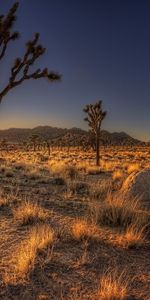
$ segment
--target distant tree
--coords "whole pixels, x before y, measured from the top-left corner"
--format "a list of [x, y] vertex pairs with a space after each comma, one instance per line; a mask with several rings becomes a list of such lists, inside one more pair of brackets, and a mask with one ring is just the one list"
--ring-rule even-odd
[[21, 142], [23, 150], [27, 150], [28, 145], [27, 141], [23, 140], [25, 141], [22, 141], [22, 144]]
[[[61, 76], [57, 73], [52, 71], [50, 73], [47, 68], [41, 69], [39, 68], [32, 72], [30, 69], [34, 65], [38, 58], [44, 54], [46, 50], [39, 42], [39, 33], [36, 33], [33, 39], [27, 42], [25, 51], [23, 57], [19, 58], [16, 58], [11, 68], [10, 72], [10, 76], [8, 82], [4, 88], [0, 92], [0, 104], [2, 101], [4, 96], [6, 96], [9, 91], [15, 87], [22, 84], [25, 80], [34, 79], [47, 78], [51, 82], [55, 81], [60, 80]], [[16, 20], [16, 12], [20, 2], [16, 2], [4, 17], [4, 15], [0, 15], [0, 62], [4, 58], [8, 47], [11, 41], [14, 41], [19, 38], [19, 33], [13, 30], [13, 26]]]
[[49, 140], [48, 139], [44, 139], [43, 145], [44, 147], [44, 151], [46, 147], [48, 154], [49, 157], [51, 153], [51, 144]]
[[34, 134], [30, 137], [30, 141], [33, 146], [33, 151], [36, 151], [37, 146], [39, 142], [39, 135], [38, 134]]
[[3, 151], [8, 151], [8, 143], [6, 139], [5, 138], [1, 140], [3, 141], [0, 142], [0, 149]]
[[83, 111], [87, 114], [87, 117], [83, 119], [86, 121], [87, 121], [89, 126], [95, 137], [96, 151], [96, 165], [99, 166], [100, 162], [100, 155], [99, 151], [100, 139], [101, 126], [102, 122], [105, 117], [107, 113], [107, 112], [102, 110], [102, 102], [101, 100], [94, 104], [92, 104], [86, 105], [86, 106]]

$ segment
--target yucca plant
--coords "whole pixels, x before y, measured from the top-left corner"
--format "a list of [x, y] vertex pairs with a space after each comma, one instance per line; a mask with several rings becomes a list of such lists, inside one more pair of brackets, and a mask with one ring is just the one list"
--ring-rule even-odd
[[101, 125], [103, 120], [106, 116], [107, 112], [102, 110], [102, 100], [101, 100], [94, 104], [85, 105], [87, 106], [82, 110], [87, 114], [87, 117], [84, 118], [85, 121], [87, 121], [90, 128], [93, 134], [94, 134], [96, 147], [96, 165], [99, 166], [100, 162], [100, 155], [99, 151], [100, 141]]

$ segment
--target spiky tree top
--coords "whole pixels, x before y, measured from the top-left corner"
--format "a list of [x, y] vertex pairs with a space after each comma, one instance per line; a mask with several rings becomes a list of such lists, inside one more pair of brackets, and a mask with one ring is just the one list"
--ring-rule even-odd
[[87, 114], [87, 117], [83, 119], [86, 121], [87, 121], [89, 126], [94, 134], [98, 134], [100, 131], [102, 121], [105, 117], [107, 113], [107, 112], [102, 110], [102, 100], [101, 100], [94, 104], [92, 104], [86, 105], [86, 106], [83, 111]]
[[[4, 96], [13, 88], [19, 85], [25, 81], [25, 80], [34, 79], [46, 78], [51, 82], [55, 81], [60, 80], [61, 76], [57, 73], [52, 71], [50, 73], [47, 68], [41, 69], [39, 68], [34, 71], [30, 71], [31, 66], [33, 66], [37, 59], [44, 54], [46, 50], [39, 42], [39, 33], [36, 33], [32, 40], [28, 41], [26, 45], [25, 53], [24, 53], [23, 57], [15, 59], [14, 63], [11, 69], [11, 72], [8, 83], [0, 93], [0, 103]], [[16, 20], [16, 12], [20, 2], [16, 2], [9, 11], [6, 16], [0, 16], [0, 60], [2, 60], [6, 53], [6, 51], [10, 42], [15, 40], [19, 37], [19, 33], [13, 30], [13, 26]]]
[[11, 40], [15, 40], [19, 37], [19, 33], [18, 32], [14, 32], [13, 33], [12, 28], [16, 19], [15, 13], [17, 9], [19, 4], [18, 3], [18, 2], [14, 4], [6, 16], [6, 17], [3, 15], [0, 16], [0, 61], [4, 56], [8, 45]]

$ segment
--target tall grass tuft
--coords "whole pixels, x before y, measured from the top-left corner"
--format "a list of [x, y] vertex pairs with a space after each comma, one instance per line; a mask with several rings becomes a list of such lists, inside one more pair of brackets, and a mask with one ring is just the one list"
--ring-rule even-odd
[[100, 281], [100, 286], [98, 290], [98, 299], [101, 300], [126, 300], [128, 295], [128, 279], [124, 271], [120, 275], [116, 270], [112, 270], [108, 269], [103, 275]]

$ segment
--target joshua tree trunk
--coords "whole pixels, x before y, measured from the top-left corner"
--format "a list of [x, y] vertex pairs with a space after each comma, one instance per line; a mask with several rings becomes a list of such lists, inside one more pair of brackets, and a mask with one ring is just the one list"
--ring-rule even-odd
[[50, 156], [51, 152], [50, 154], [51, 151], [50, 150], [50, 144], [47, 140], [46, 143], [48, 152], [48, 156]]
[[33, 143], [33, 150], [35, 153], [36, 149], [36, 143]]
[[100, 135], [96, 134], [96, 165], [99, 166], [100, 164], [100, 159], [99, 146], [99, 136]]

